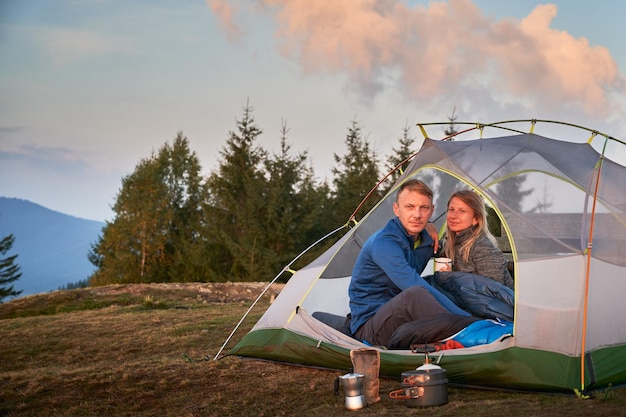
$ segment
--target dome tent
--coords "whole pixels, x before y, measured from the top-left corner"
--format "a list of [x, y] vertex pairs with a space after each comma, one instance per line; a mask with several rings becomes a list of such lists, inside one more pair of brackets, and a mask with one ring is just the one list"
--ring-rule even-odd
[[[277, 298], [250, 331], [228, 354], [341, 370], [351, 369], [350, 350], [365, 347], [362, 343], [314, 318], [316, 311], [344, 317], [349, 311], [347, 290], [355, 260], [364, 241], [393, 216], [392, 206], [398, 186], [407, 179], [418, 178], [430, 184], [436, 195], [435, 212], [431, 220], [442, 231], [445, 219], [445, 202], [454, 189], [472, 188], [482, 196], [501, 224], [500, 247], [509, 254], [515, 279], [515, 312], [513, 336], [475, 347], [440, 351], [431, 356], [446, 372], [450, 383], [494, 388], [544, 391], [589, 391], [626, 383], [626, 304], [623, 300], [626, 288], [626, 168], [604, 156], [607, 144], [625, 147], [622, 141], [590, 130], [591, 138], [585, 143], [558, 140], [534, 134], [535, 120], [528, 134], [503, 124], [477, 125], [457, 135], [475, 135], [470, 140], [434, 140], [428, 138], [422, 125], [425, 138], [420, 150], [411, 157], [409, 165], [386, 196], [336, 243], [314, 261], [295, 272]], [[381, 376], [395, 377], [422, 364], [425, 356], [410, 350], [380, 350]], [[486, 127], [497, 132], [505, 135], [483, 138]], [[594, 140], [602, 141], [600, 153], [591, 145]]]

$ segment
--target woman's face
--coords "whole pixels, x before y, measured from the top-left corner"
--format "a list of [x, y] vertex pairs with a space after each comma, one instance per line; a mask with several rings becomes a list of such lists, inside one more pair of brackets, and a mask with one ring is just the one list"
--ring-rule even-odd
[[477, 224], [474, 212], [467, 204], [457, 197], [453, 197], [448, 205], [447, 216], [447, 224], [450, 230], [457, 233]]

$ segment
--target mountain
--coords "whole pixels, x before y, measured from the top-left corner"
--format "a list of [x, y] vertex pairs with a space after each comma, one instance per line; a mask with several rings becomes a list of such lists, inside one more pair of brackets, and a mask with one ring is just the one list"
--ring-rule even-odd
[[76, 283], [89, 277], [94, 270], [94, 266], [88, 261], [87, 256], [92, 243], [96, 242], [105, 222], [82, 219], [51, 210], [29, 201], [15, 198], [0, 197], [0, 239], [12, 234], [16, 237], [12, 248], [3, 257], [18, 255], [15, 261], [20, 267], [21, 278], [13, 283], [14, 289], [23, 291], [21, 296], [56, 290], [68, 284]]

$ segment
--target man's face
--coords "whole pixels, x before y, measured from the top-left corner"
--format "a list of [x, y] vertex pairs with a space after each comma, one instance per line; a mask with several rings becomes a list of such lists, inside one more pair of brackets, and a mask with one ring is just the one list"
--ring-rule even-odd
[[412, 191], [408, 189], [404, 189], [399, 195], [397, 200], [393, 206], [394, 212], [402, 224], [409, 235], [415, 236], [421, 232], [426, 226], [434, 210], [434, 207], [430, 198], [416, 191]]

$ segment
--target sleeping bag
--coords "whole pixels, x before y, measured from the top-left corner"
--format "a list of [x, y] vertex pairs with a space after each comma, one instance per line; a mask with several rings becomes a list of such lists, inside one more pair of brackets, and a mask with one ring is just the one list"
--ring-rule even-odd
[[427, 282], [450, 298], [455, 304], [476, 317], [487, 319], [497, 319], [512, 322], [514, 317], [514, 293], [511, 289], [490, 278], [481, 275], [464, 272], [453, 271], [451, 272], [437, 272], [433, 275], [424, 277]]

